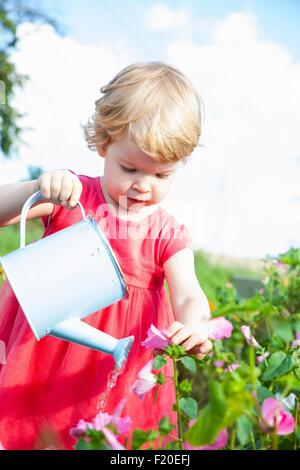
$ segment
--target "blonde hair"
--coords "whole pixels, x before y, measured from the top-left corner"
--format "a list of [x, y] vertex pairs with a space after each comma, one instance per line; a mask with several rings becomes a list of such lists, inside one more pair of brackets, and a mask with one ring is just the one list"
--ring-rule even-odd
[[131, 136], [138, 147], [157, 161], [164, 162], [173, 162], [186, 159], [198, 144], [201, 131], [201, 106], [200, 98], [190, 81], [179, 71], [175, 68], [162, 62], [153, 62], [149, 63], [135, 63], [123, 69], [106, 85], [100, 89], [103, 96], [95, 102], [96, 112], [83, 128], [88, 147], [92, 150], [96, 150], [99, 146], [105, 148], [113, 141], [127, 134]]

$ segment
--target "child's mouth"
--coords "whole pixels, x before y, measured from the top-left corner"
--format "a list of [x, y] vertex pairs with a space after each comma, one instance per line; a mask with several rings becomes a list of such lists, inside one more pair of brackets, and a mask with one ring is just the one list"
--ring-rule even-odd
[[127, 199], [130, 204], [139, 204], [146, 205], [147, 201], [141, 201], [136, 199], [128, 198]]

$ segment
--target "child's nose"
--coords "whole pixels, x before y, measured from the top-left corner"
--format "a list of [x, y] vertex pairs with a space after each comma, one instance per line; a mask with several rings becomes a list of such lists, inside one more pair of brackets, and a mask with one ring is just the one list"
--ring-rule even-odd
[[133, 185], [132, 183], [132, 188], [137, 191], [142, 193], [146, 193], [150, 191], [151, 187], [151, 185], [149, 180], [146, 175], [145, 177], [140, 177], [134, 181]]

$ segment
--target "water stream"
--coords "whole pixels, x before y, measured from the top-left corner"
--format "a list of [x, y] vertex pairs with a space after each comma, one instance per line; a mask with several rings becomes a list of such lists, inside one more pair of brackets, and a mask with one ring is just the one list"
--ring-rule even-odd
[[97, 411], [100, 412], [104, 407], [109, 394], [112, 388], [114, 388], [117, 382], [118, 378], [124, 371], [125, 367], [126, 367], [127, 359], [126, 359], [119, 368], [115, 366], [113, 370], [108, 374], [108, 377], [106, 389], [100, 396], [97, 407]]

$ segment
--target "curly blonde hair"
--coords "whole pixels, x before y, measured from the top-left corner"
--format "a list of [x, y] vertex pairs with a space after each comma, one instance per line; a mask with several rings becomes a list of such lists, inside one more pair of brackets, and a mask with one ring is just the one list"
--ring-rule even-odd
[[174, 67], [161, 62], [152, 62], [148, 63], [135, 63], [123, 69], [106, 85], [100, 89], [103, 96], [95, 102], [96, 112], [83, 128], [88, 147], [92, 150], [97, 150], [100, 146], [104, 149], [113, 141], [127, 134], [131, 136], [138, 147], [157, 161], [164, 162], [175, 162], [181, 160], [185, 161], [197, 145], [201, 134], [201, 100], [191, 82], [178, 70]]

